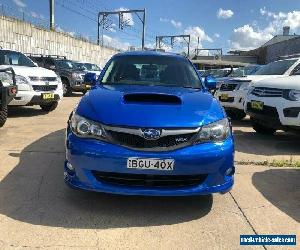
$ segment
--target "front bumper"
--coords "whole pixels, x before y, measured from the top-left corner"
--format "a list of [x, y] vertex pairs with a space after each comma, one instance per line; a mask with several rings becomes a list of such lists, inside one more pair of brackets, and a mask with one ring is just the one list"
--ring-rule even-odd
[[44, 93], [53, 93], [54, 95], [54, 99], [50, 101], [59, 101], [62, 99], [63, 95], [63, 91], [62, 89], [58, 89], [55, 91], [50, 91], [40, 92], [31, 90], [25, 91], [18, 91], [17, 95], [14, 98], [10, 103], [9, 105], [16, 106], [36, 105], [45, 104], [43, 103], [48, 103], [49, 101], [42, 100], [41, 96], [43, 92]]
[[[242, 90], [226, 91], [222, 91], [218, 90], [215, 95], [215, 96], [220, 102], [223, 107], [228, 110], [232, 109], [233, 110], [239, 110], [243, 111], [244, 109], [244, 104], [246, 92]], [[222, 99], [221, 96], [223, 95], [227, 95], [228, 97], [228, 99], [226, 100]]]
[[81, 80], [72, 80], [71, 84], [71, 88], [75, 91], [83, 91], [88, 90], [90, 89], [90, 85], [86, 83]]
[[[258, 97], [250, 94], [247, 98], [247, 104], [245, 105], [246, 109], [246, 113], [252, 117], [263, 122], [268, 123], [268, 125], [277, 129], [280, 129], [284, 127], [289, 127], [293, 128], [300, 129], [300, 110], [298, 111], [300, 105], [300, 101], [290, 101], [280, 97]], [[250, 105], [251, 101], [259, 101], [264, 103], [264, 109], [266, 110], [261, 111], [253, 110]]]
[[[214, 193], [218, 192], [223, 193], [227, 192], [232, 188], [234, 180], [232, 175], [225, 175], [230, 167], [234, 173], [234, 143], [231, 137], [221, 143], [205, 143], [167, 152], [151, 152], [137, 151], [108, 143], [91, 139], [85, 139], [79, 138], [69, 131], [66, 140], [66, 159], [64, 175], [66, 183], [72, 187], [94, 191], [118, 194], [135, 195], [168, 196], [175, 196], [198, 195]], [[144, 186], [122, 185], [110, 182], [103, 182], [96, 178], [95, 171], [128, 175], [145, 175], [153, 177], [158, 176], [182, 176], [205, 175], [205, 177], [201, 183], [191, 185], [174, 187], [148, 186]], [[127, 168], [127, 157], [173, 159], [175, 160], [175, 166], [172, 172], [167, 171], [130, 169]], [[66, 165], [71, 164], [75, 171], [71, 171]]]

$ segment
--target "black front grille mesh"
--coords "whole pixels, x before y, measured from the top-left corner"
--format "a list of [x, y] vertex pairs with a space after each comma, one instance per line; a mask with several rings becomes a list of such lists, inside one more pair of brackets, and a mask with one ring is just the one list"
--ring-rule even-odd
[[227, 84], [222, 84], [220, 88], [220, 90], [225, 91], [232, 91], [236, 88], [238, 84], [234, 83], [225, 83]]
[[207, 177], [207, 174], [193, 175], [152, 175], [140, 174], [118, 173], [103, 172], [97, 171], [91, 171], [96, 179], [101, 182], [104, 183], [119, 185], [133, 186], [154, 187], [182, 187], [186, 186], [199, 185], [203, 183]]
[[179, 147], [187, 144], [192, 138], [195, 134], [195, 133], [184, 134], [178, 135], [171, 135], [162, 137], [156, 140], [148, 140], [140, 136], [121, 132], [111, 131], [106, 131], [110, 136], [115, 143], [125, 146], [133, 148], [144, 149], [163, 148], [167, 149], [173, 147]]

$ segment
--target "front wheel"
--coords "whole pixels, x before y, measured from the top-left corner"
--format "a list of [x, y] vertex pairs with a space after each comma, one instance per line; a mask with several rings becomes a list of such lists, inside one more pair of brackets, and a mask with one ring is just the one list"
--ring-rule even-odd
[[4, 126], [5, 122], [6, 122], [7, 118], [8, 111], [7, 106], [2, 107], [4, 108], [0, 108], [0, 127]]
[[63, 96], [66, 97], [67, 97], [71, 96], [72, 92], [72, 91], [69, 81], [66, 79], [62, 79], [63, 92]]
[[50, 112], [56, 109], [58, 105], [58, 102], [50, 102], [52, 103], [45, 104], [41, 104], [40, 106], [42, 110], [46, 112]]
[[273, 135], [276, 131], [276, 129], [265, 126], [258, 123], [254, 121], [253, 122], [252, 126], [255, 131], [260, 134], [267, 135]]

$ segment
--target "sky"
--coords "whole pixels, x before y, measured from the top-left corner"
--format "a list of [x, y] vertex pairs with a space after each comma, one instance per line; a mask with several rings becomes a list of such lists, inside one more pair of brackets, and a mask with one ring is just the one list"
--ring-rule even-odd
[[[102, 11], [111, 11], [133, 9], [146, 9], [146, 33], [145, 44], [152, 49], [155, 45], [155, 36], [187, 34], [191, 36], [191, 52], [196, 48], [202, 48], [206, 49], [223, 48], [223, 53], [232, 50], [248, 50], [256, 48], [263, 44], [274, 36], [282, 33], [282, 26], [290, 26], [292, 34], [300, 34], [300, 0], [221, 0], [149, 0], [55, 0], [55, 22], [56, 30], [67, 32], [71, 35], [79, 35], [96, 41], [97, 36], [97, 12]], [[126, 50], [130, 46], [141, 47], [141, 33], [142, 27], [141, 22], [135, 14], [124, 15], [127, 25], [123, 30], [119, 29], [117, 16], [109, 16], [107, 28], [103, 32], [104, 44]], [[25, 18], [48, 24], [49, 20], [49, 0], [0, 0], [0, 4], [9, 9], [9, 13], [17, 12], [25, 14]], [[186, 50], [186, 43], [181, 39], [175, 39], [173, 49], [170, 40], [166, 39], [161, 42], [164, 49], [179, 52]]]

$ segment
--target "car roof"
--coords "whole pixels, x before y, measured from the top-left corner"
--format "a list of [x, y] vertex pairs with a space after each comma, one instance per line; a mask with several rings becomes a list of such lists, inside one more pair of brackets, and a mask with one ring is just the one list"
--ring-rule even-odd
[[185, 59], [187, 58], [183, 56], [178, 54], [169, 52], [153, 51], [129, 51], [125, 52], [122, 52], [115, 55], [115, 57], [128, 56], [167, 56], [176, 58], [181, 59]]

